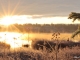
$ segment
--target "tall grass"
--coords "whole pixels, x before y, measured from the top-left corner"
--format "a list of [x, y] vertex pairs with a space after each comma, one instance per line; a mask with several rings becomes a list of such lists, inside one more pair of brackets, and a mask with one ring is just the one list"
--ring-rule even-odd
[[[60, 33], [54, 33], [52, 36], [52, 43], [54, 39], [55, 41], [56, 39], [56, 43], [57, 43], [54, 50], [53, 48], [52, 51], [50, 52], [49, 53], [47, 48], [46, 50], [46, 45], [45, 47], [46, 42], [44, 42], [43, 49], [39, 49], [39, 50], [31, 48], [27, 48], [23, 47], [12, 49], [8, 48], [7, 49], [8, 45], [3, 46], [5, 45], [2, 43], [0, 43], [0, 60], [73, 60], [73, 57], [76, 56], [80, 56], [80, 47], [79, 46], [73, 47], [71, 49], [67, 47], [62, 49], [58, 49], [58, 47], [57, 47], [60, 41], [58, 41]], [[50, 48], [52, 48], [54, 47], [50, 46]], [[36, 39], [35, 42], [37, 41]], [[49, 41], [48, 40], [48, 42], [49, 42]]]
[[[46, 49], [40, 50], [35, 50], [30, 48], [26, 49], [28, 48], [19, 48], [17, 49], [15, 51], [11, 50], [9, 52], [9, 49], [7, 49], [4, 56], [4, 52], [0, 52], [0, 60], [56, 60], [56, 55], [55, 54], [56, 52], [54, 50], [50, 53], [48, 53]], [[57, 54], [57, 60], [73, 60], [73, 57], [76, 56], [80, 56], [80, 47], [74, 47], [71, 49], [67, 47], [68, 48], [60, 49], [59, 48], [59, 52]], [[2, 48], [2, 50], [3, 50], [3, 49]]]

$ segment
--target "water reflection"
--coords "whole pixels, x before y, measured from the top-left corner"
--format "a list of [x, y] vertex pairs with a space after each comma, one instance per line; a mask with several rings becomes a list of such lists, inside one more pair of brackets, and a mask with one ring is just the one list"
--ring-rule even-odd
[[23, 34], [22, 33], [10, 32], [0, 32], [0, 42], [4, 42], [8, 44], [10, 44], [11, 48], [23, 47], [22, 46], [22, 45], [27, 44], [31, 45], [31, 40], [27, 40], [26, 38], [26, 41], [23, 37]]
[[[4, 42], [8, 44], [10, 44], [11, 48], [22, 47], [22, 46], [27, 44], [31, 45], [32, 40], [38, 39], [42, 39], [51, 40], [52, 36], [52, 33], [24, 33], [10, 32], [0, 32], [0, 42]], [[61, 33], [60, 38], [62, 40], [68, 40], [66, 39], [71, 37], [71, 34], [69, 33]], [[66, 36], [67, 36], [67, 37], [66, 38]]]

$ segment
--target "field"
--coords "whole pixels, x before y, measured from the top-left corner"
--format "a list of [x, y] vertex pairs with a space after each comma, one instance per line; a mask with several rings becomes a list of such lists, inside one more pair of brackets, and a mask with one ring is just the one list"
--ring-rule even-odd
[[[43, 51], [41, 50], [35, 50], [28, 48], [19, 48], [17, 49], [12, 50], [8, 49], [0, 49], [0, 60], [56, 60], [56, 51], [54, 51], [50, 53], [48, 53], [45, 49], [45, 47]], [[59, 51], [57, 54], [57, 60], [74, 60], [74, 56], [78, 56], [79, 58], [80, 54], [80, 47], [74, 47], [71, 49], [67, 48], [60, 50]]]
[[[77, 47], [72, 47], [71, 49], [67, 47], [63, 49], [59, 49], [58, 53], [57, 50], [52, 50], [52, 52], [47, 52], [47, 49], [46, 51], [45, 46], [43, 50], [39, 49], [41, 50], [36, 50], [32, 48], [28, 47], [23, 47], [15, 48], [11, 49], [13, 48], [7, 48], [7, 46], [0, 43], [0, 60], [75, 60], [74, 57], [76, 56], [78, 59], [80, 56], [80, 47], [76, 46]], [[28, 34], [23, 34], [22, 38], [23, 37], [25, 39], [30, 39], [31, 40], [32, 38], [33, 41], [45, 39], [43, 40], [53, 40], [50, 38], [54, 37], [52, 35], [52, 33], [33, 33], [35, 34], [30, 33]], [[59, 38], [60, 36], [59, 40], [67, 40], [69, 37], [69, 39], [77, 42], [77, 40], [78, 42], [80, 37], [76, 36], [73, 40], [71, 37], [72, 34], [70, 33], [60, 33]], [[29, 37], [26, 36], [30, 35], [29, 36]]]
[[[42, 39], [51, 40], [52, 36], [53, 38], [52, 34], [54, 33], [29, 33], [27, 34], [23, 34], [22, 38], [23, 37], [25, 39], [33, 40], [38, 39]], [[77, 34], [75, 38], [71, 38], [71, 37], [73, 33], [60, 33], [59, 38], [60, 36], [59, 40], [67, 40], [69, 38], [71, 40], [75, 41], [79, 41], [80, 38]], [[29, 34], [29, 38], [28, 36]]]
[[80, 9], [80, 0], [76, 1], [76, 0], [57, 0], [0, 0], [0, 60], [80, 60], [80, 27], [80, 13], [78, 13]]

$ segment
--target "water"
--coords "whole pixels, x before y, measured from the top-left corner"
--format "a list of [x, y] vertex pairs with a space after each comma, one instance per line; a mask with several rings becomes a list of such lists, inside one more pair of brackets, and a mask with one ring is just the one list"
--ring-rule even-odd
[[[24, 33], [10, 32], [0, 32], [0, 41], [3, 42], [4, 42], [11, 45], [11, 47], [22, 47], [23, 44], [30, 44], [31, 45], [32, 40], [38, 39], [42, 39], [51, 40], [52, 36], [53, 38], [52, 34], [54, 33]], [[70, 38], [72, 34], [70, 33], [62, 33], [58, 36], [60, 37], [59, 40], [67, 40], [68, 38], [72, 39]]]

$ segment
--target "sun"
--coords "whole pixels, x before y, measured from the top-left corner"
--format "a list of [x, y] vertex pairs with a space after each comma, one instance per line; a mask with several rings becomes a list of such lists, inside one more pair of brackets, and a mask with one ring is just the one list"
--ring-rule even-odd
[[14, 24], [14, 20], [13, 20], [12, 16], [6, 16], [2, 18], [1, 17], [1, 21], [0, 24], [5, 25], [9, 25]]

